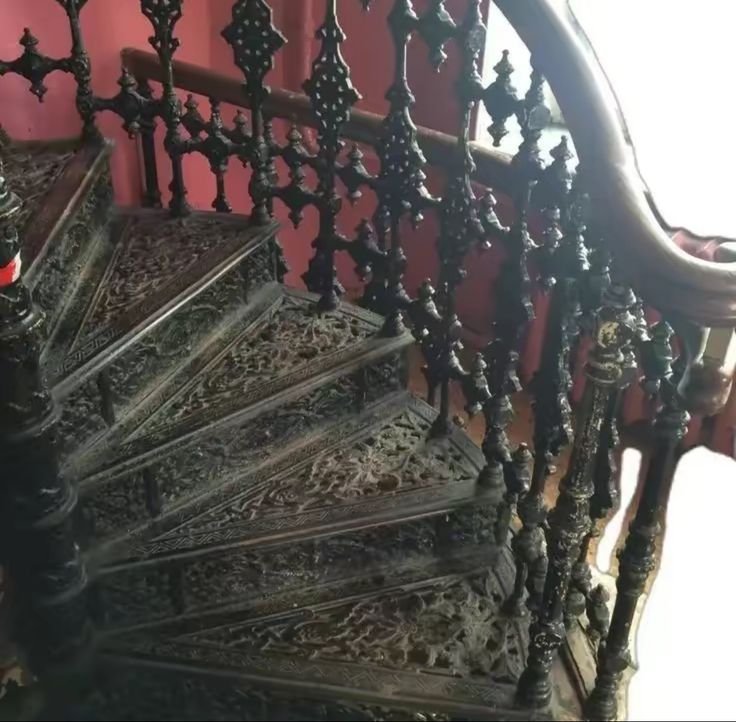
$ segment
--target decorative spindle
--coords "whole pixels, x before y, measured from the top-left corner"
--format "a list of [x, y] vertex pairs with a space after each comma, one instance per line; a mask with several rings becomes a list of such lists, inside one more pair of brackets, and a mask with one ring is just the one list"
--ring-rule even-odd
[[83, 122], [82, 139], [93, 140], [101, 140], [101, 135], [95, 124], [95, 114], [97, 107], [97, 102], [92, 92], [91, 85], [91, 63], [82, 38], [79, 14], [88, 0], [58, 0], [68, 17], [72, 42], [71, 53], [65, 66], [73, 75], [77, 83], [76, 100], [77, 109]]
[[492, 118], [492, 122], [488, 130], [493, 139], [493, 146], [498, 147], [508, 132], [506, 125], [508, 119], [517, 113], [519, 102], [516, 89], [511, 82], [511, 76], [514, 70], [509, 60], [509, 50], [504, 50], [500, 61], [494, 67], [497, 77], [484, 91], [482, 99], [487, 111]]
[[304, 84], [304, 89], [310, 99], [312, 110], [317, 122], [319, 145], [317, 172], [319, 179], [318, 201], [319, 221], [319, 232], [313, 243], [315, 253], [303, 278], [308, 288], [321, 296], [317, 307], [324, 312], [336, 308], [343, 289], [336, 279], [334, 260], [335, 250], [341, 239], [336, 230], [336, 217], [342, 205], [336, 191], [336, 167], [338, 155], [342, 147], [341, 130], [350, 117], [350, 109], [361, 97], [350, 81], [349, 69], [342, 56], [340, 47], [346, 38], [337, 20], [336, 0], [326, 0], [326, 14], [324, 23], [318, 30], [316, 36], [321, 42], [321, 48], [318, 56], [313, 63], [311, 76]]
[[15, 59], [11, 61], [0, 61], [0, 77], [10, 72], [20, 75], [30, 82], [30, 91], [42, 102], [48, 89], [44, 82], [47, 75], [56, 70], [63, 69], [67, 61], [50, 58], [38, 52], [38, 40], [32, 33], [29, 28], [24, 28], [22, 36], [18, 42], [24, 47], [22, 53]]
[[306, 185], [304, 166], [309, 166], [316, 162], [316, 158], [308, 153], [302, 142], [302, 135], [297, 126], [293, 125], [287, 135], [287, 146], [283, 148], [281, 156], [289, 169], [289, 182], [286, 186], [274, 188], [272, 192], [274, 197], [278, 198], [285, 203], [290, 210], [289, 217], [295, 228], [299, 226], [303, 217], [303, 210], [306, 206], [317, 203], [317, 195]]
[[[566, 235], [559, 230], [559, 210], [557, 206], [546, 209], [547, 226], [545, 232], [543, 273], [552, 287], [548, 323], [541, 364], [532, 382], [534, 414], [534, 464], [530, 490], [517, 506], [522, 528], [515, 541], [517, 577], [514, 593], [507, 603], [508, 610], [523, 612], [520, 595], [523, 591], [522, 577], [527, 580], [528, 605], [533, 611], [539, 608], [547, 567], [543, 529], [547, 511], [544, 502], [545, 481], [555, 460], [572, 439], [572, 411], [568, 397], [572, 387], [570, 368], [571, 349], [579, 331], [578, 320], [581, 314], [578, 289], [579, 281], [588, 269], [587, 253], [581, 237], [584, 231], [582, 205], [588, 199], [578, 198], [568, 220]], [[567, 199], [560, 197], [557, 202], [567, 204]]]
[[[512, 408], [510, 395], [521, 389], [517, 375], [519, 352], [529, 324], [534, 319], [534, 310], [531, 298], [531, 281], [527, 265], [528, 254], [533, 245], [527, 226], [532, 190], [543, 168], [536, 143], [541, 132], [536, 126], [544, 116], [542, 87], [544, 79], [533, 70], [531, 87], [519, 112], [519, 120], [522, 125], [525, 141], [514, 159], [514, 165], [518, 173], [517, 216], [512, 228], [506, 235], [507, 255], [497, 283], [496, 296], [499, 300], [493, 326], [494, 338], [485, 351], [489, 370], [489, 386], [493, 396], [484, 409], [486, 429], [483, 447], [486, 453], [486, 464], [479, 477], [479, 482], [487, 486], [496, 486], [501, 484], [512, 468], [509, 463], [511, 455], [506, 436], [506, 429], [514, 414], [503, 411]], [[514, 500], [516, 494], [508, 489], [519, 485], [510, 477], [506, 482], [507, 490], [506, 501]]]
[[161, 199], [156, 158], [155, 133], [156, 126], [157, 104], [153, 99], [153, 91], [148, 81], [140, 78], [137, 82], [137, 91], [139, 96], [148, 103], [144, 108], [139, 122], [142, 154], [144, 167], [145, 187], [143, 199], [143, 205], [146, 207], [161, 208]]
[[445, 43], [456, 35], [456, 25], [445, 6], [445, 0], [429, 0], [429, 8], [419, 20], [417, 29], [429, 48], [429, 57], [434, 69], [438, 70], [447, 58], [444, 48]]
[[232, 22], [221, 33], [233, 50], [235, 64], [245, 76], [244, 92], [251, 108], [251, 122], [252, 134], [248, 156], [252, 171], [249, 190], [254, 206], [252, 215], [254, 222], [262, 224], [270, 221], [269, 204], [272, 186], [269, 174], [269, 149], [265, 137], [265, 124], [263, 105], [270, 91], [264, 82], [266, 75], [273, 69], [275, 53], [286, 43], [285, 37], [273, 26], [271, 8], [265, 0], [236, 0], [232, 10]]
[[411, 109], [415, 101], [407, 81], [407, 48], [412, 32], [417, 26], [418, 20], [410, 0], [396, 0], [388, 18], [395, 51], [394, 80], [385, 96], [391, 105], [382, 125], [378, 153], [381, 164], [377, 187], [379, 200], [376, 217], [387, 219], [385, 231], [390, 233], [389, 271], [385, 291], [381, 296], [379, 312], [385, 315], [384, 334], [397, 335], [403, 331], [402, 311], [406, 310], [410, 301], [402, 282], [405, 261], [400, 236], [400, 223], [405, 214], [409, 213], [415, 226], [420, 222], [423, 208], [433, 202], [424, 184], [426, 160], [417, 142], [417, 129], [411, 117]]
[[161, 111], [166, 127], [164, 146], [172, 161], [172, 181], [170, 187], [172, 195], [169, 207], [174, 215], [186, 215], [190, 210], [186, 200], [186, 190], [183, 177], [180, 134], [179, 130], [181, 113], [173, 82], [173, 57], [180, 43], [173, 35], [174, 29], [182, 14], [182, 0], [141, 0], [142, 13], [149, 19], [153, 28], [153, 35], [149, 38], [149, 42], [158, 55], [163, 71], [163, 97], [161, 101]]
[[590, 501], [594, 491], [592, 468], [599, 443], [599, 431], [611, 395], [616, 393], [625, 371], [626, 355], [635, 333], [634, 318], [629, 310], [636, 301], [629, 289], [615, 284], [607, 293], [604, 304], [599, 313], [593, 347], [586, 366], [587, 384], [581, 407], [573, 449], [567, 472], [560, 485], [560, 493], [555, 507], [549, 517], [548, 547], [549, 563], [538, 617], [530, 629], [530, 644], [527, 665], [519, 681], [517, 693], [521, 703], [533, 707], [542, 707], [550, 702], [552, 692], [550, 674], [555, 654], [565, 637], [564, 606], [573, 565], [579, 556], [581, 545], [590, 527]]
[[477, 65], [479, 55], [484, 45], [485, 27], [482, 22], [478, 0], [471, 0], [468, 11], [457, 34], [461, 52], [462, 64], [456, 87], [460, 110], [460, 118], [458, 138], [453, 166], [448, 170], [449, 176], [440, 206], [440, 231], [438, 244], [441, 314], [444, 322], [437, 345], [440, 353], [438, 368], [440, 375], [440, 406], [434, 429], [437, 434], [449, 433], [450, 427], [449, 382], [461, 369], [456, 353], [460, 327], [455, 308], [456, 289], [466, 275], [463, 266], [465, 257], [471, 247], [485, 238], [485, 231], [478, 214], [478, 204], [471, 185], [471, 178], [475, 167], [469, 148], [470, 128], [472, 113], [483, 89]]
[[586, 719], [613, 720], [617, 717], [617, 696], [623, 674], [631, 663], [630, 652], [630, 635], [636, 609], [647, 582], [656, 565], [656, 543], [670, 485], [680, 453], [679, 446], [687, 430], [689, 417], [673, 377], [671, 349], [661, 342], [671, 332], [661, 326], [656, 340], [651, 344], [645, 357], [650, 361], [649, 375], [660, 372], [661, 395], [663, 402], [654, 422], [654, 448], [647, 467], [641, 497], [624, 546], [619, 555], [619, 562], [616, 599], [607, 636], [599, 651], [596, 685], [585, 707]]
[[181, 123], [186, 129], [191, 137], [182, 143], [182, 153], [198, 152], [206, 157], [216, 181], [216, 195], [211, 207], [216, 211], [227, 213], [232, 210], [227, 199], [224, 182], [224, 177], [230, 157], [234, 155], [242, 155], [245, 151], [244, 147], [232, 141], [232, 130], [225, 128], [220, 112], [220, 102], [214, 99], [210, 99], [211, 112], [209, 121], [204, 120], [198, 110], [198, 105], [193, 96], [189, 95], [184, 105], [186, 111], [181, 118]]
[[43, 318], [34, 305], [22, 277], [21, 246], [15, 225], [22, 201], [9, 189], [0, 164], [0, 464], [3, 471], [0, 487], [3, 527], [12, 535], [13, 543], [3, 552], [17, 601], [18, 620], [13, 628], [30, 664], [31, 671], [43, 679], [52, 673], [72, 671], [74, 661], [90, 641], [91, 629], [86, 592], [87, 578], [75, 536], [73, 521], [76, 504], [76, 492], [59, 473], [57, 438], [57, 412], [40, 368]]
[[118, 83], [120, 90], [116, 95], [110, 98], [94, 98], [94, 109], [99, 110], [109, 110], [118, 114], [123, 119], [123, 128], [131, 139], [136, 137], [146, 123], [153, 125], [153, 119], [159, 110], [159, 102], [153, 99], [150, 87], [148, 87], [146, 96], [140, 92], [139, 84], [126, 68], [123, 68]]

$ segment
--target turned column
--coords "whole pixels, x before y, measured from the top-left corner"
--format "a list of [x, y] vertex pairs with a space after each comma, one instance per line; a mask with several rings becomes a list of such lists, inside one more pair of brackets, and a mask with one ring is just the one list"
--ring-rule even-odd
[[[585, 718], [592, 720], [616, 720], [618, 712], [618, 695], [623, 675], [631, 663], [630, 648], [631, 631], [639, 601], [656, 566], [657, 540], [660, 533], [670, 488], [681, 451], [680, 443], [686, 434], [689, 418], [688, 410], [709, 415], [717, 413], [723, 406], [730, 390], [736, 354], [736, 346], [732, 330], [709, 332], [687, 323], [679, 334], [686, 354], [677, 361], [683, 376], [676, 387], [671, 373], [663, 378], [661, 386], [662, 404], [654, 423], [654, 446], [646, 471], [641, 497], [624, 546], [619, 555], [619, 563], [616, 600], [607, 637], [600, 646], [595, 687], [585, 706]], [[686, 357], [689, 363], [681, 363]]]
[[526, 706], [543, 707], [551, 701], [552, 692], [550, 675], [555, 655], [565, 636], [565, 603], [573, 566], [579, 556], [581, 546], [590, 528], [590, 501], [594, 491], [593, 468], [600, 439], [601, 428], [611, 396], [616, 393], [626, 365], [625, 351], [633, 338], [635, 321], [630, 311], [635, 299], [629, 290], [619, 285], [613, 285], [606, 293], [603, 306], [598, 314], [594, 345], [586, 366], [587, 383], [568, 470], [560, 485], [560, 492], [556, 506], [549, 516], [548, 549], [548, 569], [538, 616], [530, 628], [530, 642], [527, 666], [519, 680], [517, 691], [519, 702]]
[[73, 531], [72, 516], [76, 503], [76, 493], [59, 475], [56, 435], [57, 415], [39, 365], [43, 318], [33, 304], [22, 277], [20, 246], [15, 224], [22, 201], [9, 189], [0, 163], [0, 466], [0, 494], [4, 548], [3, 563], [7, 565], [17, 611], [13, 632], [31, 671], [43, 681], [53, 670], [68, 671], [74, 667], [70, 663], [85, 647], [91, 631], [85, 592], [87, 580]]

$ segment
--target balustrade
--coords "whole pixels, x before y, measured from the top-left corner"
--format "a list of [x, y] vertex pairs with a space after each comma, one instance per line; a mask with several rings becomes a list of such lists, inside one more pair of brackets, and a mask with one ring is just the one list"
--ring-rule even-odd
[[[424, 356], [428, 400], [440, 409], [431, 433], [443, 436], [452, 429], [451, 386], [459, 385], [469, 414], [482, 413], [485, 424], [480, 489], [499, 494], [497, 541], [512, 544], [516, 565], [516, 586], [504, 605], [507, 615], [527, 619], [532, 634], [527, 666], [519, 681], [518, 699], [535, 708], [550, 703], [552, 662], [573, 621], [584, 613], [601, 646], [597, 682], [587, 709], [592, 718], [614, 719], [616, 694], [629, 658], [630, 631], [635, 608], [653, 569], [657, 523], [688, 419], [685, 399], [676, 386], [698, 355], [672, 366], [672, 329], [663, 321], [646, 330], [641, 303], [630, 286], [623, 262], [610, 268], [619, 231], [602, 221], [600, 198], [589, 185], [597, 167], [579, 147], [580, 168], [571, 171], [571, 142], [564, 137], [546, 161], [538, 143], [551, 118], [544, 96], [546, 55], [531, 44], [533, 68], [529, 90], [520, 98], [514, 87], [512, 59], [505, 51], [495, 68], [496, 78], [485, 87], [477, 70], [485, 39], [481, 0], [467, 0], [464, 15], [453, 18], [442, 0], [431, 0], [419, 14], [410, 0], [360, 1], [366, 11], [386, 12], [387, 34], [378, 41], [391, 48], [395, 57], [385, 118], [353, 109], [361, 97], [340, 49], [348, 41], [339, 23], [343, 2], [323, 0], [324, 17], [317, 33], [319, 48], [302, 96], [270, 101], [266, 80], [286, 39], [275, 26], [266, 0], [237, 0], [223, 35], [244, 78], [240, 99], [212, 92], [207, 120], [193, 94], [182, 101], [179, 93], [186, 68], [174, 60], [179, 44], [175, 31], [186, 4], [179, 0], [141, 0], [141, 10], [151, 23], [159, 69], [154, 74], [124, 67], [114, 98], [95, 96], [78, 17], [88, 0], [59, 0], [69, 20], [73, 44], [68, 58], [43, 56], [30, 29], [23, 32], [21, 54], [13, 61], [0, 61], [0, 74], [18, 73], [29, 81], [31, 93], [43, 100], [47, 75], [58, 70], [73, 74], [84, 140], [98, 142], [95, 118], [105, 110], [119, 114], [126, 132], [142, 141], [147, 205], [160, 205], [154, 131], [160, 119], [165, 129], [164, 148], [173, 166], [169, 208], [178, 217], [189, 213], [183, 157], [196, 153], [206, 157], [217, 187], [212, 209], [225, 214], [231, 210], [225, 178], [230, 158], [237, 158], [248, 170], [253, 223], [267, 223], [283, 204], [296, 228], [308, 206], [317, 209], [319, 224], [304, 282], [317, 296], [315, 313], [331, 313], [344, 292], [336, 271], [335, 255], [347, 252], [363, 281], [362, 304], [384, 316], [383, 334], [393, 336], [410, 327]], [[618, 590], [609, 627], [606, 591], [592, 582], [588, 559], [591, 543], [617, 499], [616, 463], [619, 409], [624, 390], [640, 376], [641, 367], [647, 392], [656, 399], [655, 438], [638, 509], [621, 555]], [[73, 506], [73, 494], [58, 479], [50, 440], [52, 411], [37, 370], [38, 351], [15, 331], [32, 310], [21, 281], [3, 294], [1, 345], [20, 342], [30, 370], [17, 380], [41, 405], [26, 419], [3, 418], [2, 433], [13, 439], [23, 436], [23, 424], [39, 428], [49, 455], [42, 469], [59, 502], [53, 509], [21, 497], [33, 491], [9, 486], [19, 518], [33, 527], [34, 513], [67, 515]], [[449, 44], [456, 44], [456, 136], [451, 139], [416, 126], [411, 116], [415, 101], [407, 68], [408, 51], [416, 40], [426, 43], [431, 66], [444, 73]], [[493, 290], [497, 308], [486, 346], [467, 359], [457, 301], [470, 251], [501, 246], [504, 260]], [[29, 546], [34, 574], [24, 573], [25, 556], [8, 560], [26, 592], [39, 600], [47, 592], [36, 584], [50, 558], [66, 572], [58, 577], [53, 569], [45, 577], [82, 594], [84, 578], [70, 531], [62, 523], [49, 534], [61, 544], [53, 554], [49, 538]], [[535, 313], [534, 296], [547, 295], [549, 304], [541, 363], [527, 389], [533, 398], [534, 424], [530, 438], [514, 446], [508, 437], [515, 401], [523, 387], [518, 366]], [[437, 273], [414, 290], [406, 287], [405, 223], [419, 226], [428, 213], [438, 217]], [[471, 140], [474, 111], [483, 102], [492, 118], [488, 136], [497, 147], [514, 118], [521, 128], [522, 143], [511, 160], [482, 153]], [[375, 212], [359, 224], [353, 237], [341, 226], [342, 192], [353, 202], [364, 192], [375, 195]], [[49, 615], [36, 637], [54, 641], [63, 622], [67, 638], [81, 639], [85, 620], [75, 615]], [[585, 364], [585, 392], [576, 409], [571, 402], [578, 344], [589, 335], [591, 344]], [[15, 198], [5, 190], [0, 216], [4, 227], [4, 263], [18, 250], [11, 224]], [[548, 476], [572, 447], [555, 508], [548, 515], [545, 498]], [[510, 226], [499, 222], [494, 194], [503, 193], [514, 203]], [[478, 187], [480, 157], [504, 183], [492, 189]], [[442, 195], [429, 193], [426, 173], [441, 158]], [[317, 148], [310, 151], [304, 141], [301, 123], [317, 128]], [[272, 123], [296, 119], [282, 142], [276, 140]], [[719, 309], [704, 303], [695, 321], [718, 320]], [[242, 104], [231, 121], [223, 118], [222, 102]], [[363, 162], [366, 153], [375, 153], [378, 170], [373, 175]], [[288, 178], [279, 178], [277, 160], [288, 170]], [[578, 125], [573, 125], [570, 141], [579, 141]], [[148, 83], [162, 81], [159, 97]]]

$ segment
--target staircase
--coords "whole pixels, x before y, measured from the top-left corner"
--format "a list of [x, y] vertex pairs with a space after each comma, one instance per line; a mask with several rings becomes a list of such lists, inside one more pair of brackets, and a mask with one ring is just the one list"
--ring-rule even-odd
[[400, 718], [429, 709], [453, 717], [525, 718], [514, 706], [514, 685], [522, 669], [529, 635], [521, 621], [500, 611], [515, 578], [511, 549], [496, 529], [501, 489], [477, 485], [485, 458], [460, 428], [437, 438], [431, 432], [438, 412], [407, 391], [407, 356], [412, 334], [382, 335], [383, 317], [345, 301], [331, 314], [316, 311], [316, 295], [281, 284], [284, 266], [274, 224], [253, 225], [247, 217], [205, 211], [177, 220], [163, 210], [114, 208], [105, 145], [56, 148], [5, 142], [7, 184], [22, 189], [32, 167], [39, 176], [22, 217], [23, 258], [33, 259], [26, 277], [47, 320], [42, 354], [55, 400], [63, 410], [58, 424], [63, 475], [79, 492], [76, 528], [90, 579], [99, 642], [93, 698], [84, 709], [90, 719], [203, 719], [221, 707], [240, 719], [339, 719]]
[[[183, 0], [140, 0], [156, 55], [127, 48], [117, 96], [95, 96], [78, 16], [87, 0], [57, 0], [69, 19], [73, 49], [67, 59], [42, 56], [29, 30], [16, 61], [0, 61], [0, 74], [19, 73], [42, 98], [45, 76], [58, 69], [72, 74], [83, 131], [78, 141], [0, 141], [0, 453], [3, 526], [0, 559], [8, 571], [15, 614], [12, 634], [26, 671], [26, 686], [8, 685], [0, 699], [12, 718], [123, 720], [521, 720], [615, 719], [619, 713], [635, 611], [656, 563], [657, 534], [690, 413], [716, 414], [728, 397], [733, 370], [728, 364], [736, 301], [728, 269], [675, 252], [622, 157], [631, 149], [595, 75], [599, 70], [569, 36], [572, 26], [553, 0], [497, 0], [534, 52], [530, 91], [517, 98], [506, 53], [486, 89], [477, 73], [484, 29], [478, 0], [467, 0], [465, 15], [454, 19], [440, 0], [416, 13], [410, 0], [394, 0], [387, 18], [396, 64], [386, 117], [351, 108], [358, 99], [343, 57], [337, 0], [325, 0], [319, 52], [302, 95], [267, 88], [263, 82], [283, 41], [266, 0], [236, 0], [225, 36], [246, 85], [174, 60]], [[640, 382], [650, 403], [648, 446], [638, 507], [620, 555], [616, 600], [592, 580], [589, 554], [618, 498], [619, 413], [627, 387]], [[456, 137], [413, 125], [406, 52], [413, 35], [429, 46], [431, 64], [441, 66], [452, 42], [462, 59], [454, 90], [462, 113]], [[458, 295], [471, 249], [503, 246], [491, 339], [475, 356], [462, 353]], [[140, 136], [145, 207], [116, 207], [109, 163], [114, 148], [97, 131], [96, 115], [117, 112], [127, 132]], [[524, 346], [540, 295], [548, 299], [544, 351], [531, 384], [534, 417], [522, 443], [509, 439]], [[297, 226], [306, 207], [316, 208], [320, 224], [302, 289], [286, 286], [278, 203]], [[438, 218], [436, 279], [405, 288], [407, 220], [418, 225], [426, 213]], [[549, 71], [584, 171], [573, 175], [566, 137], [543, 162], [537, 142], [550, 116], [545, 105], [543, 68]], [[485, 102], [497, 143], [514, 117], [524, 140], [512, 158], [469, 142], [472, 110]], [[217, 188], [212, 211], [188, 208], [185, 159], [194, 153], [207, 157]], [[251, 212], [231, 213], [224, 176], [232, 157], [247, 165]], [[376, 196], [375, 212], [350, 239], [341, 233], [342, 192], [354, 202], [366, 191]], [[364, 283], [360, 299], [345, 300], [334, 260], [341, 253], [352, 258]], [[455, 416], [454, 389], [484, 422], [482, 445], [473, 442]], [[162, 209], [156, 126], [161, 121], [172, 181]], [[423, 354], [427, 402], [408, 390], [415, 348]], [[428, 191], [424, 150], [446, 178], [441, 198]], [[494, 194], [478, 184], [499, 186], [513, 212], [509, 227], [499, 221]], [[210, 118], [203, 118], [192, 95], [182, 105], [176, 89], [210, 94]], [[555, 508], [547, 514], [547, 479], [564, 466]], [[230, 126], [221, 115], [222, 101], [249, 108], [250, 125], [239, 110]], [[296, 122], [317, 128], [316, 145], [310, 149]], [[641, 292], [664, 320], [649, 324]], [[600, 139], [586, 132], [586, 112], [596, 115]], [[582, 400], [573, 395], [573, 376], [587, 376]], [[560, 78], [561, 66], [577, 83], [576, 94]]]

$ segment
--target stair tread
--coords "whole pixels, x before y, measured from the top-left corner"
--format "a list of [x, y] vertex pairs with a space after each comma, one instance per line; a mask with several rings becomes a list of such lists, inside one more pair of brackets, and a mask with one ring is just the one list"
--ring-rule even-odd
[[63, 355], [55, 357], [50, 372], [57, 396], [64, 397], [86, 377], [99, 369], [170, 313], [200, 292], [263, 243], [273, 237], [277, 225], [253, 226], [247, 216], [198, 211], [185, 219], [173, 219], [166, 211], [150, 209], [119, 210], [113, 226], [112, 238], [101, 242], [97, 255], [91, 262], [96, 267], [97, 277], [88, 280], [86, 286], [94, 285], [94, 294], [80, 294], [65, 312], [66, 338]]
[[513, 564], [508, 547], [492, 567], [476, 559], [455, 562], [451, 566], [436, 563], [420, 571], [397, 570], [373, 581], [359, 575], [330, 586], [320, 585], [255, 600], [245, 607], [222, 609], [108, 637], [101, 647], [109, 661], [155, 675], [154, 666], [182, 677], [200, 674], [266, 689], [305, 691], [321, 699], [350, 700], [388, 706], [415, 705], [427, 712], [451, 714], [471, 719], [551, 719], [549, 713], [517, 709], [514, 702], [514, 685], [522, 670], [528, 641], [528, 620], [508, 616], [500, 610], [513, 582]]
[[[203, 485], [155, 520], [139, 520], [137, 526], [114, 532], [106, 544], [97, 543], [96, 554], [102, 558], [127, 558], [126, 565], [183, 554], [208, 553], [215, 549], [285, 543], [291, 539], [300, 539], [439, 514], [470, 504], [488, 505], [500, 502], [500, 491], [480, 489], [476, 482], [484, 461], [477, 447], [458, 429], [448, 438], [432, 439], [429, 431], [437, 413], [428, 405], [405, 392], [375, 403], [355, 417], [325, 426], [244, 468], [241, 460], [220, 466], [207, 486]], [[98, 525], [104, 522], [108, 529], [121, 519], [121, 498], [101, 492], [89, 505]], [[174, 484], [187, 483], [176, 475]]]
[[23, 245], [22, 249], [26, 283], [32, 287], [37, 283], [40, 264], [60, 226], [98, 173], [109, 155], [110, 147], [107, 143], [80, 144], [78, 139], [55, 141], [15, 141], [0, 130], [0, 145], [2, 149], [4, 170], [11, 189], [23, 200], [17, 226]]
[[265, 285], [249, 300], [217, 325], [205, 339], [151, 384], [151, 390], [143, 394], [107, 433], [69, 462], [68, 472], [81, 479], [91, 481], [116, 475], [140, 465], [153, 456], [158, 458], [185, 444], [192, 444], [201, 433], [219, 433], [217, 425], [240, 422], [293, 396], [320, 385], [330, 378], [397, 351], [411, 343], [410, 334], [392, 338], [380, 337], [381, 317], [349, 304], [343, 304], [334, 313], [318, 315], [314, 310], [316, 295], [275, 284]]

